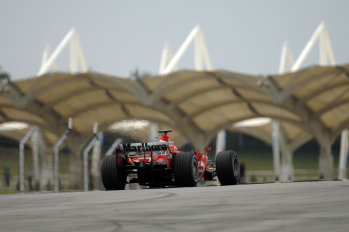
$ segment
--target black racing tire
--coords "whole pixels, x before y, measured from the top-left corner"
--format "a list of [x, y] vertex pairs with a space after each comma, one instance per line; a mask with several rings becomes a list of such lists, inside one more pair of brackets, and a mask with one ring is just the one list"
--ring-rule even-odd
[[103, 184], [106, 190], [123, 190], [125, 189], [126, 181], [127, 176], [126, 176], [121, 167], [122, 166], [118, 164], [116, 159], [116, 155], [108, 155], [107, 157], [106, 155], [102, 163], [101, 173], [102, 179]]
[[174, 167], [174, 173], [176, 186], [183, 187], [194, 187], [197, 185], [198, 179], [198, 162], [196, 156], [194, 152], [184, 152], [176, 154], [176, 156], [174, 162], [175, 162]]
[[223, 185], [236, 185], [240, 180], [240, 165], [238, 159], [238, 158], [235, 152], [230, 150], [226, 150], [228, 151], [223, 151], [219, 152], [216, 156], [216, 170], [217, 176], [222, 186]]

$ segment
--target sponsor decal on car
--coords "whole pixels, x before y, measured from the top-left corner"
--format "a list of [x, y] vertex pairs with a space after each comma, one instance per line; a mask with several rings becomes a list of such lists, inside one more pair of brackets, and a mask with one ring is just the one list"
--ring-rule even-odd
[[127, 143], [123, 144], [120, 144], [116, 149], [117, 152], [137, 152], [154, 151], [163, 151], [167, 150], [167, 144], [165, 143]]

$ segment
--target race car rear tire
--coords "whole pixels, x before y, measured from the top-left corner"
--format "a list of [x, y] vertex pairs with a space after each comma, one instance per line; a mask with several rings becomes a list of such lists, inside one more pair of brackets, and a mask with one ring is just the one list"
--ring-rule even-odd
[[216, 168], [217, 176], [222, 186], [223, 185], [236, 185], [240, 180], [240, 165], [238, 159], [238, 158], [235, 152], [230, 150], [226, 150], [228, 151], [223, 151], [219, 152], [216, 156]]
[[117, 162], [116, 157], [116, 155], [109, 155], [104, 158], [104, 159], [102, 163], [101, 173], [102, 179], [103, 184], [106, 190], [123, 190], [125, 189], [126, 181], [126, 176], [121, 167]]
[[198, 162], [196, 156], [194, 152], [182, 152], [184, 153], [180, 153], [176, 154], [175, 158], [174, 169], [175, 182], [177, 186], [184, 187], [194, 187], [197, 185], [198, 179]]

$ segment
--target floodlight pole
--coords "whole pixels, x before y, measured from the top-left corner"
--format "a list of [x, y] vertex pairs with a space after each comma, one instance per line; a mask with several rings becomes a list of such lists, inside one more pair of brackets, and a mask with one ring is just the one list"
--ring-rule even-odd
[[93, 127], [93, 137], [83, 151], [83, 158], [84, 176], [84, 191], [89, 191], [88, 185], [89, 183], [88, 163], [88, 154], [89, 152], [92, 148], [95, 143], [99, 140], [98, 131], [98, 123], [95, 123]]
[[55, 175], [54, 186], [54, 190], [55, 192], [59, 192], [60, 191], [59, 186], [59, 148], [61, 145], [65, 140], [71, 131], [72, 129], [72, 118], [69, 118], [68, 121], [68, 127], [67, 129], [56, 143], [54, 146], [53, 151], [54, 149], [54, 171]]
[[20, 142], [19, 147], [19, 185], [19, 189], [20, 191], [24, 191], [25, 190], [24, 183], [24, 150], [26, 142], [30, 139], [29, 138], [36, 132], [38, 128], [34, 126], [35, 127], [32, 127], [22, 139]]

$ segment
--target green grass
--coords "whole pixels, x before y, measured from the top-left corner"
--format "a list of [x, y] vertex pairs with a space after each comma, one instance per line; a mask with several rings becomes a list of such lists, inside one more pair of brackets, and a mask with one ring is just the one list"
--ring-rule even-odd
[[[18, 149], [0, 149], [0, 170], [1, 174], [0, 181], [0, 191], [4, 191], [6, 193], [9, 191], [13, 191], [15, 192], [16, 186], [18, 182], [19, 176], [19, 154]], [[61, 153], [60, 158], [60, 175], [64, 184], [67, 182], [69, 171], [69, 155]], [[33, 168], [32, 159], [32, 155], [30, 150], [26, 150], [25, 153], [24, 174], [26, 175], [27, 172]], [[4, 178], [3, 176], [4, 168], [10, 168], [11, 177], [9, 190], [7, 188], [4, 184]], [[39, 163], [40, 168], [41, 166], [42, 160], [40, 158]], [[40, 172], [42, 170], [39, 170], [39, 174]]]
[[241, 151], [236, 151], [238, 156], [239, 161], [245, 165], [246, 170], [272, 170], [273, 168], [273, 159], [272, 154], [267, 151], [252, 151], [245, 150]]

